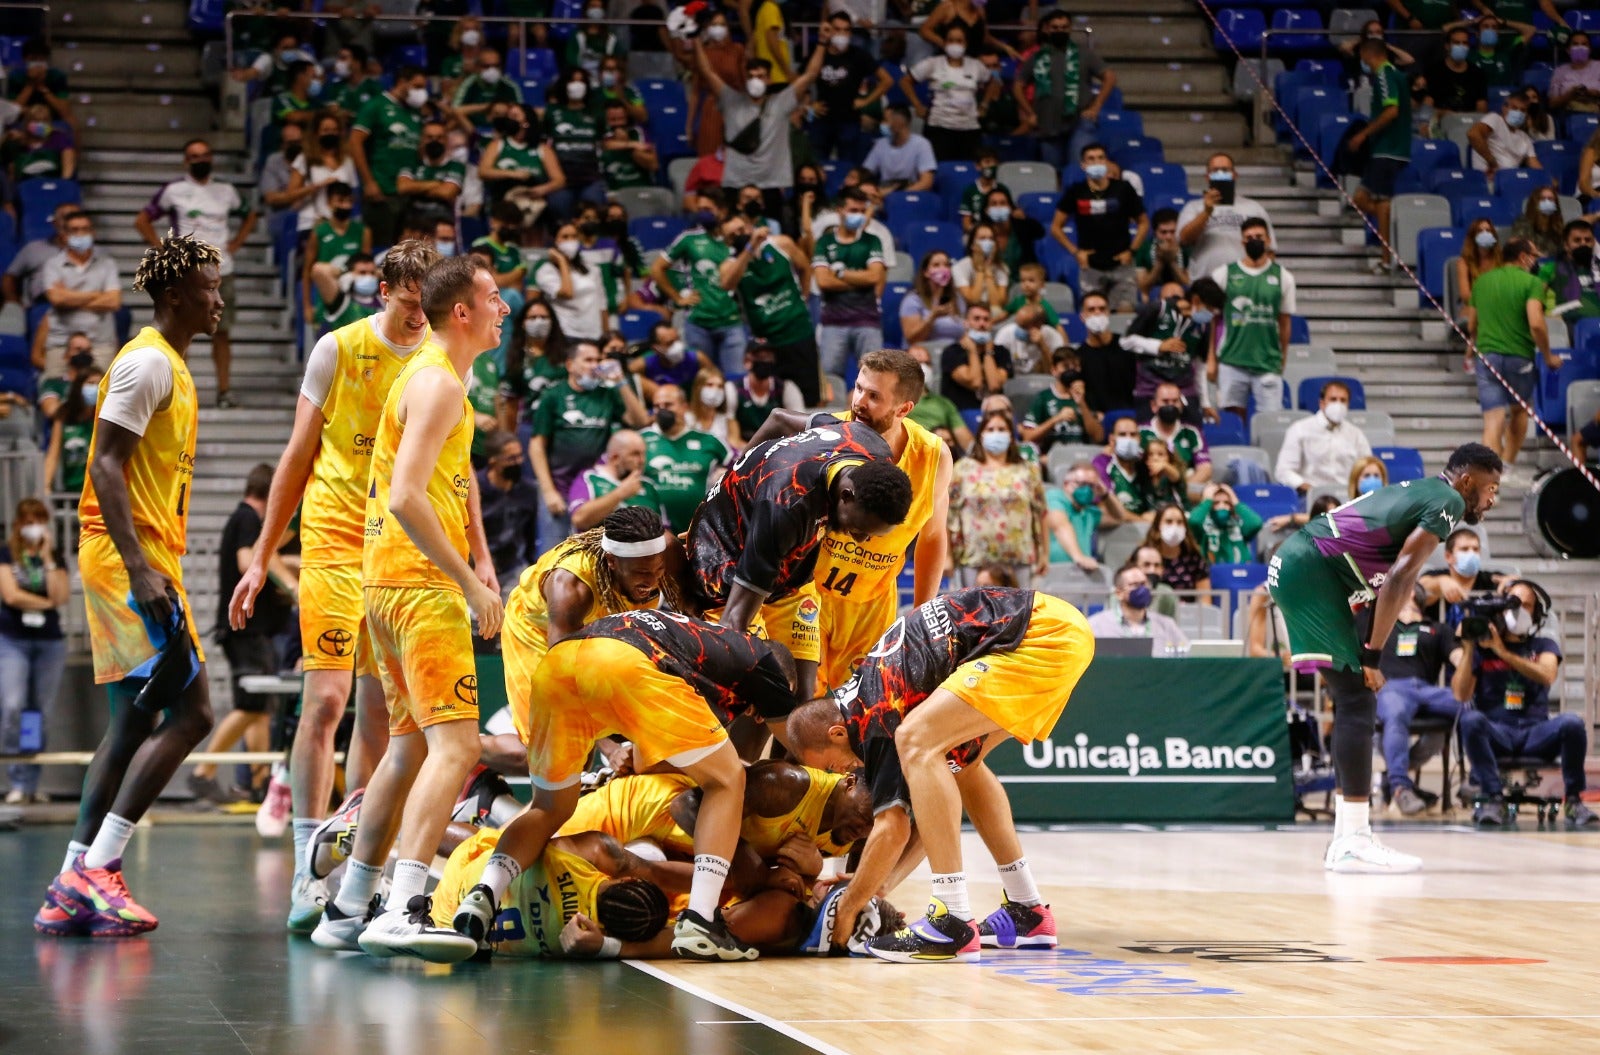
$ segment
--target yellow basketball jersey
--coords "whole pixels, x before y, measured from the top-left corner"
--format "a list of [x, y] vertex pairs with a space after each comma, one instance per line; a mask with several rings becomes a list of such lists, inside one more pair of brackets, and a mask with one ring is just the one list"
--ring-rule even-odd
[[666, 851], [687, 854], [693, 852], [693, 839], [671, 818], [670, 805], [679, 794], [695, 786], [687, 776], [662, 774], [645, 774], [614, 779], [595, 792], [582, 796], [573, 815], [556, 833], [558, 837], [596, 831], [610, 835], [624, 845], [639, 839], [650, 839]]
[[567, 539], [543, 554], [535, 564], [524, 571], [508, 600], [508, 613], [512, 604], [517, 604], [519, 626], [541, 643], [547, 639], [549, 619], [548, 606], [542, 590], [544, 582], [553, 571], [562, 570], [572, 574], [588, 587], [593, 597], [591, 608], [581, 619], [584, 626], [604, 616], [626, 611], [656, 608], [656, 600], [638, 605], [628, 603], [616, 612], [603, 607], [598, 586], [598, 556], [585, 550], [572, 539]]
[[[894, 589], [907, 552], [932, 512], [935, 496], [934, 492], [942, 442], [928, 430], [909, 420], [903, 421], [908, 443], [897, 463], [912, 481], [912, 502], [903, 523], [863, 544], [842, 533], [826, 533], [815, 567], [814, 578], [823, 604], [865, 602]], [[848, 420], [848, 413], [839, 416]]]
[[785, 839], [794, 834], [802, 834], [811, 839], [826, 856], [839, 856], [847, 849], [835, 845], [827, 834], [819, 831], [828, 800], [842, 778], [842, 774], [834, 774], [803, 766], [810, 779], [808, 790], [793, 810], [779, 817], [761, 817], [747, 814], [742, 823], [741, 835], [764, 859], [774, 856]]
[[[389, 510], [390, 483], [404, 427], [398, 417], [398, 404], [406, 388], [419, 371], [436, 366], [459, 380], [449, 359], [439, 344], [430, 341], [414, 354], [395, 379], [385, 400], [373, 445], [371, 482], [368, 492], [362, 567], [363, 585], [442, 589], [460, 593], [459, 585], [424, 556]], [[466, 533], [471, 478], [470, 451], [475, 419], [462, 387], [460, 419], [448, 435], [425, 491], [453, 549], [465, 560], [468, 556]]]
[[[491, 937], [499, 954], [517, 956], [561, 956], [560, 933], [565, 926], [579, 911], [592, 920], [597, 919], [596, 903], [600, 887], [609, 879], [586, 859], [551, 845], [534, 865], [523, 870], [508, 891]], [[513, 906], [516, 916], [509, 915], [505, 909]]]
[[324, 423], [320, 443], [303, 499], [300, 531], [303, 567], [348, 567], [360, 560], [363, 548], [363, 524], [371, 474], [374, 439], [390, 387], [409, 359], [395, 352], [378, 331], [382, 315], [366, 318], [332, 331], [338, 351], [334, 377], [321, 410]]
[[[194, 466], [198, 412], [196, 390], [185, 361], [154, 327], [145, 327], [118, 352], [117, 359], [135, 349], [155, 348], [168, 360], [173, 374], [172, 391], [167, 406], [154, 411], [124, 470], [132, 520], [147, 558], [164, 574], [177, 575], [177, 558], [186, 552], [186, 526]], [[79, 514], [83, 539], [108, 533], [91, 477], [86, 475], [80, 501]], [[111, 376], [109, 368], [99, 383], [99, 398], [103, 407]], [[87, 457], [92, 465], [100, 433], [97, 420]]]

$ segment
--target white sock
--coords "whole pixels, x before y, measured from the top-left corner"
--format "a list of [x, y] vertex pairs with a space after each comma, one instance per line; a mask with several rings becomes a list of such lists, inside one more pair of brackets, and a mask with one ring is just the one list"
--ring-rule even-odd
[[970, 922], [974, 918], [970, 903], [964, 871], [947, 874], [933, 874], [932, 879], [932, 896], [942, 902], [950, 914], [959, 919]]
[[72, 869], [76, 857], [86, 852], [89, 848], [87, 844], [72, 839], [69, 843], [61, 872], [65, 873]]
[[85, 853], [84, 866], [89, 869], [103, 868], [111, 862], [121, 858], [135, 828], [135, 822], [108, 812], [92, 843]]
[[1022, 857], [1010, 864], [998, 866], [1007, 899], [1012, 902], [1023, 906], [1032, 907], [1042, 904], [1042, 898], [1026, 858]]
[[310, 841], [314, 832], [323, 822], [319, 820], [295, 818], [292, 822], [292, 832], [294, 847], [295, 875], [309, 874], [310, 868], [308, 853]]
[[497, 906], [502, 902], [509, 887], [521, 873], [522, 867], [513, 857], [495, 852], [487, 863], [479, 881], [491, 889]]
[[429, 872], [427, 864], [416, 860], [401, 859], [396, 862], [394, 876], [389, 896], [384, 907], [386, 911], [405, 910], [413, 896], [425, 894]]
[[1335, 838], [1370, 832], [1369, 801], [1354, 802], [1340, 798], [1337, 802], [1335, 822]]
[[730, 864], [728, 860], [714, 855], [696, 853], [688, 908], [707, 921], [713, 920]]
[[384, 869], [352, 858], [346, 862], [344, 876], [334, 903], [341, 913], [347, 916], [363, 916], [373, 896], [377, 891]]

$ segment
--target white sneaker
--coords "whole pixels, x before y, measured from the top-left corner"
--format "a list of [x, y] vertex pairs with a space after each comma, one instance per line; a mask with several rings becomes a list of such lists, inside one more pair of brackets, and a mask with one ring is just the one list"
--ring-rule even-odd
[[434, 926], [431, 916], [431, 897], [417, 894], [410, 899], [405, 909], [392, 909], [383, 912], [370, 922], [359, 938], [361, 949], [374, 957], [412, 956], [432, 963], [453, 964], [470, 958], [479, 950], [477, 941], [452, 929]]
[[321, 919], [311, 934], [311, 941], [321, 948], [338, 951], [363, 951], [358, 941], [365, 929], [379, 912], [381, 904], [379, 897], [375, 895], [363, 913], [346, 916], [332, 899], [327, 902]]
[[259, 835], [267, 840], [281, 838], [287, 827], [292, 807], [291, 791], [286, 781], [287, 769], [283, 762], [274, 763], [266, 795], [262, 805], [256, 814], [256, 825]]
[[303, 873], [295, 875], [292, 887], [291, 904], [286, 923], [288, 931], [295, 933], [309, 933], [314, 930], [324, 911], [324, 907], [330, 899], [328, 890], [323, 881]]
[[1333, 839], [1325, 852], [1324, 866], [1327, 871], [1343, 874], [1408, 874], [1420, 870], [1422, 863], [1419, 857], [1403, 853], [1385, 846], [1368, 830]]
[[493, 930], [497, 909], [491, 888], [481, 883], [474, 886], [461, 901], [452, 920], [452, 929], [476, 941], [480, 950], [489, 948], [488, 936]]

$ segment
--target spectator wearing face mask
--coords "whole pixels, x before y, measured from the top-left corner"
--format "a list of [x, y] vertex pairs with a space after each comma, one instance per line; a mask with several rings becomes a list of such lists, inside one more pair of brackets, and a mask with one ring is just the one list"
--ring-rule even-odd
[[642, 131], [633, 124], [628, 106], [619, 100], [606, 103], [604, 110], [605, 131], [601, 144], [601, 169], [607, 188], [612, 191], [634, 187], [652, 186], [659, 164], [655, 147], [647, 141]]
[[816, 99], [807, 128], [814, 154], [819, 161], [836, 157], [845, 164], [856, 165], [864, 159], [870, 146], [861, 129], [861, 112], [877, 103], [893, 85], [887, 72], [881, 69], [868, 51], [854, 42], [851, 35], [852, 18], [849, 12], [836, 8], [827, 17], [824, 27], [826, 52], [816, 89]]
[[1264, 526], [1261, 517], [1247, 505], [1241, 502], [1232, 488], [1225, 484], [1208, 484], [1203, 491], [1201, 500], [1188, 515], [1189, 529], [1198, 542], [1201, 555], [1208, 564], [1236, 564], [1251, 563], [1254, 559], [1251, 542]]
[[1348, 497], [1353, 499], [1363, 494], [1369, 493], [1388, 485], [1387, 469], [1381, 459], [1370, 455], [1356, 461], [1349, 472]]
[[[1104, 293], [1114, 311], [1134, 311], [1138, 292], [1134, 262], [1134, 251], [1145, 242], [1150, 228], [1142, 198], [1125, 179], [1111, 177], [1107, 152], [1100, 144], [1092, 143], [1084, 147], [1080, 158], [1086, 178], [1068, 187], [1058, 200], [1050, 234], [1077, 259], [1080, 269], [1081, 291]], [[1065, 226], [1069, 220], [1076, 226], [1077, 245], [1068, 237]], [[1137, 227], [1130, 235], [1130, 223]]]
[[[875, 214], [881, 212], [883, 205], [882, 191], [875, 177], [863, 169], [851, 169], [841, 190], [856, 189], [865, 195], [871, 211], [864, 231], [879, 239], [886, 268], [892, 269], [896, 266], [897, 255], [892, 234]], [[843, 223], [843, 207], [830, 205], [818, 211], [807, 212], [807, 202], [801, 201], [798, 243], [809, 252], [827, 231]], [[812, 195], [812, 205], [816, 205], [816, 196]]]
[[1563, 248], [1564, 225], [1557, 190], [1553, 185], [1539, 188], [1528, 194], [1523, 213], [1514, 223], [1509, 237], [1525, 239], [1533, 244], [1541, 258], [1555, 257]]
[[1088, 572], [1098, 571], [1100, 564], [1095, 558], [1098, 532], [1103, 522], [1120, 523], [1123, 516], [1114, 496], [1105, 488], [1090, 462], [1080, 462], [1073, 465], [1059, 487], [1047, 489], [1046, 527], [1051, 536], [1050, 558], [1052, 566], [1070, 562]]
[[1495, 173], [1502, 169], [1530, 168], [1542, 169], [1531, 138], [1526, 129], [1528, 106], [1524, 96], [1514, 93], [1505, 100], [1501, 113], [1488, 113], [1468, 131], [1469, 154], [1474, 169], [1483, 173], [1492, 186]]
[[377, 267], [371, 254], [362, 252], [350, 257], [347, 269], [342, 272], [330, 264], [317, 264], [312, 268], [311, 279], [323, 305], [319, 335], [377, 313], [383, 306], [379, 288], [380, 282]]
[[958, 341], [945, 347], [941, 355], [941, 393], [961, 411], [979, 410], [985, 394], [1002, 391], [1013, 371], [1009, 351], [994, 344], [990, 309], [983, 303], [972, 303], [965, 313], [966, 331]]
[[[935, 157], [942, 161], [969, 160], [973, 157], [980, 128], [978, 96], [988, 82], [988, 69], [969, 49], [968, 32], [959, 22], [945, 26], [941, 54], [925, 58], [914, 64], [901, 80], [901, 88], [911, 100], [918, 116], [925, 121], [924, 134]], [[928, 85], [931, 102], [927, 107], [922, 104], [915, 91], [915, 84]]]
[[500, 396], [498, 403], [501, 427], [516, 432], [520, 424], [528, 427], [544, 389], [568, 377], [565, 365], [566, 342], [553, 311], [540, 289], [529, 290], [529, 300], [513, 325], [513, 338], [507, 350], [505, 365], [501, 373]]
[[912, 130], [910, 107], [897, 104], [886, 107], [879, 138], [869, 151], [861, 166], [873, 174], [887, 193], [897, 190], [924, 191], [932, 189], [938, 159], [928, 139]]
[[292, 210], [297, 211], [314, 201], [316, 195], [310, 188], [303, 185], [296, 190], [293, 181], [293, 165], [302, 159], [305, 133], [299, 124], [283, 128], [280, 149], [267, 157], [257, 182], [257, 190], [260, 201], [268, 207], [268, 221], [275, 224], [284, 213]]
[[[22, 65], [7, 72], [7, 81], [10, 88], [12, 102], [22, 110], [38, 104], [47, 107], [52, 121], [60, 121], [76, 131], [77, 124], [70, 104], [69, 85], [66, 73], [52, 65], [50, 45], [41, 37], [33, 37], [24, 42], [22, 48]], [[270, 65], [271, 55], [266, 57]]]
[[586, 22], [567, 38], [564, 55], [563, 69], [580, 68], [592, 79], [598, 80], [601, 61], [607, 57], [626, 57], [628, 45], [621, 35], [613, 31], [607, 22], [606, 7], [602, 0], [588, 0], [585, 9]]
[[745, 441], [727, 400], [726, 383], [722, 374], [713, 366], [708, 366], [697, 374], [686, 388], [687, 403], [686, 420], [691, 427], [710, 434], [731, 448], [743, 447]]
[[556, 220], [570, 218], [579, 200], [604, 205], [607, 195], [600, 163], [600, 146], [603, 116], [595, 113], [589, 101], [591, 89], [588, 76], [582, 68], [571, 68], [552, 90], [555, 97], [544, 113], [544, 132], [556, 156], [566, 184], [545, 197]]
[[[359, 179], [357, 171], [345, 150], [341, 120], [334, 111], [324, 110], [308, 130], [303, 153], [292, 161], [289, 190], [297, 195], [312, 192], [302, 203], [297, 221], [297, 230], [303, 236], [314, 229], [319, 221], [331, 219], [335, 208], [329, 197], [335, 187], [343, 187], [344, 207], [348, 210], [353, 203], [353, 189]], [[348, 211], [343, 219], [348, 222], [351, 216]], [[364, 247], [369, 252], [370, 244]]]
[[655, 423], [641, 432], [646, 446], [645, 462], [661, 502], [664, 518], [674, 532], [686, 531], [694, 513], [711, 487], [719, 480], [731, 456], [731, 448], [714, 434], [693, 426], [688, 414], [688, 404], [683, 389], [677, 385], [665, 384], [656, 388], [653, 397]]
[[825, 374], [843, 375], [850, 359], [859, 363], [862, 357], [883, 347], [883, 324], [879, 298], [887, 273], [880, 240], [865, 230], [871, 211], [866, 195], [857, 189], [846, 189], [841, 196], [842, 224], [826, 231], [816, 243], [811, 262], [813, 280], [821, 294], [822, 304], [818, 334], [820, 365]]
[[776, 351], [780, 376], [795, 383], [805, 397], [808, 406], [819, 406], [822, 400], [819, 352], [801, 278], [809, 280], [811, 269], [806, 253], [790, 238], [770, 232], [766, 227], [753, 227], [746, 216], [735, 214], [723, 221], [721, 232], [730, 254], [720, 265], [719, 278], [723, 288], [736, 296], [751, 338], [765, 341]]
[[485, 46], [478, 51], [474, 72], [460, 80], [453, 94], [452, 109], [462, 118], [471, 123], [482, 132], [490, 127], [486, 117], [494, 103], [519, 104], [524, 102], [522, 91], [516, 81], [505, 76], [500, 51]]
[[[1367, 148], [1369, 154], [1354, 201], [1356, 208], [1368, 217], [1380, 232], [1390, 230], [1391, 203], [1399, 176], [1410, 165], [1411, 143], [1414, 130], [1411, 114], [1412, 93], [1409, 82], [1395, 63], [1409, 64], [1409, 56], [1399, 57], [1378, 37], [1369, 36], [1359, 46], [1358, 53], [1362, 67], [1368, 74], [1372, 84], [1369, 123], [1351, 136], [1347, 144], [1352, 151]], [[1385, 242], [1379, 260], [1372, 265], [1374, 273], [1388, 273], [1393, 267], [1388, 246]]]
[[1172, 618], [1151, 610], [1154, 594], [1149, 576], [1139, 567], [1130, 565], [1118, 570], [1114, 578], [1115, 602], [1089, 618], [1089, 626], [1097, 638], [1153, 638], [1153, 656], [1169, 656], [1186, 651], [1189, 646], [1188, 639]]
[[999, 157], [992, 147], [979, 147], [976, 152], [977, 179], [963, 189], [960, 201], [960, 216], [964, 232], [970, 232], [972, 225], [986, 217], [988, 195], [996, 190], [1004, 190], [1010, 195], [1010, 189], [997, 179]]
[[1095, 458], [1093, 463], [1106, 489], [1113, 495], [1130, 520], [1152, 521], [1154, 516], [1154, 508], [1150, 501], [1152, 488], [1138, 425], [1130, 418], [1120, 418], [1112, 425], [1106, 451]]
[[1318, 412], [1291, 425], [1287, 432], [1275, 466], [1275, 477], [1280, 484], [1295, 488], [1302, 496], [1315, 487], [1346, 488], [1351, 470], [1357, 461], [1371, 456], [1371, 446], [1363, 432], [1347, 420], [1350, 398], [1348, 387], [1339, 382], [1330, 380], [1322, 387]]
[[819, 46], [798, 78], [779, 77], [770, 60], [759, 57], [747, 59], [744, 83], [735, 88], [724, 82], [705, 60], [704, 50], [697, 37], [695, 44], [697, 67], [701, 77], [712, 87], [722, 112], [726, 150], [723, 186], [756, 185], [763, 193], [766, 216], [782, 215], [788, 190], [792, 189], [794, 168], [791, 145], [791, 120], [799, 101], [819, 76], [827, 49]]
[[401, 171], [417, 163], [422, 131], [421, 111], [429, 99], [426, 74], [415, 66], [403, 66], [396, 72], [393, 89], [369, 100], [357, 114], [349, 136], [350, 156], [361, 177], [363, 218], [372, 230], [375, 244], [386, 247], [395, 243], [405, 204], [399, 197], [398, 181]]
[[1096, 292], [1084, 295], [1078, 312], [1086, 330], [1085, 341], [1074, 349], [1086, 386], [1087, 399], [1091, 408], [1101, 414], [1116, 410], [1126, 410], [1134, 408], [1134, 389], [1136, 378], [1136, 357], [1121, 346], [1111, 327], [1109, 302], [1103, 294]]
[[552, 252], [535, 268], [533, 279], [555, 309], [563, 331], [569, 338], [599, 341], [609, 326], [603, 278], [598, 267], [591, 266], [582, 257], [582, 247], [576, 223], [564, 222], [556, 229], [556, 241]]
[[1078, 370], [1076, 357], [1069, 349], [1059, 348], [1051, 354], [1052, 384], [1035, 395], [1022, 424], [1021, 433], [1024, 440], [1037, 446], [1041, 456], [1057, 443], [1103, 443], [1106, 434], [1100, 416], [1087, 405], [1085, 384]]
[[1144, 545], [1153, 547], [1160, 553], [1163, 563], [1162, 582], [1179, 592], [1206, 591], [1210, 588], [1210, 564], [1190, 530], [1188, 516], [1181, 505], [1170, 503], [1159, 506], [1144, 540]]
[[1182, 420], [1196, 426], [1203, 420], [1202, 401], [1199, 379], [1207, 354], [1213, 343], [1214, 323], [1223, 306], [1223, 292], [1211, 278], [1198, 278], [1186, 295], [1178, 285], [1165, 287], [1160, 298], [1146, 305], [1136, 316], [1119, 342], [1123, 349], [1134, 354], [1135, 379], [1133, 393], [1137, 412], [1154, 414], [1153, 401], [1157, 388], [1164, 384], [1175, 384], [1183, 399]]
[[746, 332], [740, 318], [739, 306], [731, 292], [723, 287], [720, 276], [721, 265], [732, 256], [729, 245], [719, 234], [724, 211], [720, 189], [689, 197], [695, 206], [690, 227], [677, 237], [651, 265], [651, 277], [672, 306], [688, 310], [683, 336], [693, 347], [704, 351], [731, 373], [738, 372], [746, 350]]
[[482, 522], [493, 565], [503, 590], [508, 592], [518, 581], [522, 572], [538, 558], [537, 527], [540, 499], [536, 487], [525, 475], [525, 459], [520, 442], [514, 434], [492, 429], [485, 437], [486, 465], [478, 474]]
[[12, 182], [17, 183], [31, 179], [72, 179], [76, 177], [77, 152], [73, 135], [64, 125], [59, 127], [53, 122], [50, 108], [42, 103], [33, 103], [23, 111], [23, 119], [9, 129], [0, 146], [0, 158], [4, 158], [4, 167]]
[[[954, 283], [949, 255], [941, 250], [931, 250], [924, 254], [911, 288], [902, 299], [898, 309], [903, 340], [908, 344], [925, 343], [942, 349], [950, 342], [960, 340], [965, 333], [964, 304]], [[941, 384], [934, 384], [933, 389], [943, 392]]]
[[725, 406], [729, 408], [742, 436], [754, 436], [774, 409], [779, 407], [791, 411], [804, 411], [805, 399], [795, 382], [780, 378], [777, 353], [769, 343], [757, 340], [751, 343], [745, 353], [741, 381], [726, 383]]
[[731, 38], [727, 13], [713, 9], [695, 42], [673, 41], [674, 54], [680, 64], [691, 72], [691, 89], [688, 94], [688, 116], [689, 137], [697, 155], [704, 159], [723, 149], [724, 139], [723, 117], [716, 100], [716, 90], [698, 73], [694, 53], [697, 45], [702, 49], [709, 66], [722, 84], [735, 84], [744, 76], [746, 57], [745, 46]]
[[1282, 402], [1282, 373], [1290, 340], [1292, 316], [1297, 309], [1295, 276], [1269, 255], [1269, 230], [1265, 220], [1247, 219], [1240, 228], [1245, 261], [1219, 266], [1210, 276], [1224, 292], [1225, 327], [1221, 343], [1208, 357], [1207, 378], [1216, 385], [1216, 405], [1244, 419], [1251, 394], [1257, 408], [1278, 408]]
[[[330, 217], [318, 221], [311, 230], [302, 278], [302, 306], [305, 319], [314, 318], [313, 290], [319, 290], [325, 282], [334, 282], [349, 269], [352, 261], [357, 254], [371, 254], [371, 232], [361, 220], [354, 218], [352, 187], [346, 184], [336, 183], [327, 188], [330, 206]], [[323, 283], [315, 280], [318, 266], [324, 269]]]
[[1482, 559], [1482, 539], [1472, 527], [1459, 527], [1446, 538], [1444, 546], [1445, 570], [1423, 572], [1418, 581], [1423, 591], [1423, 607], [1439, 606], [1435, 616], [1442, 622], [1452, 627], [1458, 626], [1463, 615], [1462, 604], [1470, 595], [1495, 591], [1508, 577], [1484, 570]]
[[[494, 135], [483, 149], [478, 162], [478, 175], [491, 201], [497, 203], [507, 200], [522, 212], [521, 224], [530, 229], [554, 202], [552, 196], [566, 188], [566, 176], [556, 152], [548, 140], [541, 141], [530, 123], [530, 108], [513, 104], [492, 120]], [[570, 208], [570, 197], [561, 200], [562, 208]]]
[[1011, 415], [998, 410], [985, 413], [980, 427], [978, 447], [954, 464], [949, 507], [950, 558], [961, 586], [973, 586], [978, 569], [990, 563], [1007, 566], [1023, 588], [1049, 569], [1049, 534], [1043, 525], [1047, 506], [1042, 480], [1037, 465], [1024, 460], [1018, 448]]
[[700, 372], [714, 365], [702, 352], [689, 348], [675, 327], [667, 322], [657, 322], [652, 328], [647, 353], [636, 361], [636, 372], [642, 374], [646, 396], [652, 398], [657, 386], [670, 385], [686, 390]]
[[1435, 61], [1429, 66], [1422, 81], [1424, 93], [1422, 102], [1431, 107], [1437, 120], [1452, 113], [1482, 113], [1487, 111], [1487, 78], [1481, 68], [1470, 62], [1472, 35], [1466, 27], [1459, 26], [1446, 32], [1445, 45]]
[[1545, 308], [1546, 286], [1531, 273], [1538, 265], [1538, 251], [1526, 240], [1510, 239], [1503, 248], [1501, 266], [1481, 276], [1472, 289], [1472, 345], [1478, 356], [1476, 366], [1478, 397], [1484, 423], [1483, 441], [1505, 462], [1502, 485], [1517, 481], [1513, 464], [1525, 440], [1529, 413], [1537, 378], [1533, 355], [1537, 349], [1550, 371], [1560, 370], [1561, 359], [1551, 351]]
[[368, 47], [358, 43], [352, 43], [338, 48], [332, 70], [332, 78], [326, 86], [324, 93], [325, 103], [343, 119], [353, 118], [369, 100], [384, 93], [380, 64], [372, 62]]
[[[53, 710], [66, 659], [66, 644], [59, 613], [70, 597], [70, 585], [66, 563], [50, 542], [50, 510], [37, 498], [25, 498], [18, 502], [6, 546], [0, 547], [0, 752], [19, 754], [24, 710], [36, 712], [42, 741], [44, 713]], [[46, 800], [38, 794], [40, 765], [12, 764], [8, 772], [10, 788], [4, 801], [10, 805]]]
[[1244, 260], [1241, 237], [1244, 223], [1249, 220], [1258, 220], [1267, 225], [1263, 238], [1269, 249], [1275, 242], [1267, 212], [1258, 202], [1237, 192], [1237, 175], [1233, 159], [1223, 152], [1210, 157], [1207, 166], [1208, 186], [1200, 198], [1190, 200], [1180, 212], [1177, 223], [1180, 243], [1192, 253], [1190, 274], [1211, 277], [1219, 267]]
[[1133, 259], [1136, 283], [1141, 297], [1149, 297], [1152, 291], [1171, 283], [1187, 288], [1190, 284], [1189, 253], [1178, 240], [1177, 210], [1165, 208], [1156, 211], [1151, 218], [1151, 236], [1135, 248]]
[[53, 492], [74, 495], [80, 494], [87, 474], [89, 448], [94, 425], [99, 383], [104, 371], [95, 363], [85, 344], [82, 349], [69, 355], [67, 375], [63, 378], [47, 379], [40, 387], [40, 412], [50, 421], [48, 446], [45, 454], [43, 477], [44, 485]]
[[[1499, 266], [1500, 262], [1499, 239], [1493, 221], [1481, 216], [1470, 223], [1457, 258], [1454, 262], [1457, 284], [1458, 324], [1470, 331], [1474, 314], [1471, 304], [1472, 290], [1478, 278]], [[1472, 365], [1469, 355], [1465, 368], [1470, 372]]]
[[1485, 73], [1488, 87], [1514, 87], [1519, 83], [1527, 60], [1527, 42], [1533, 39], [1537, 31], [1531, 24], [1519, 21], [1514, 22], [1486, 13], [1476, 21], [1451, 24], [1475, 26], [1477, 34], [1477, 45], [1473, 50], [1470, 61]]
[[1591, 41], [1588, 33], [1580, 30], [1570, 34], [1567, 43], [1568, 62], [1558, 67], [1553, 74], [1549, 83], [1549, 107], [1555, 114], [1600, 112], [1600, 63], [1591, 62]]
[[1213, 471], [1210, 454], [1200, 429], [1184, 420], [1186, 408], [1184, 397], [1178, 384], [1166, 382], [1157, 386], [1152, 398], [1152, 416], [1141, 429], [1141, 443], [1146, 444], [1155, 439], [1162, 442], [1175, 459], [1188, 484], [1201, 485], [1210, 481]]
[[33, 361], [47, 376], [61, 376], [67, 371], [67, 351], [72, 334], [85, 334], [98, 361], [108, 365], [116, 350], [115, 314], [121, 308], [121, 278], [116, 262], [103, 248], [97, 248], [93, 221], [86, 212], [74, 212], [65, 219], [65, 247], [45, 263], [39, 277], [49, 309], [35, 329]]
[[1537, 276], [1553, 292], [1558, 307], [1577, 305], [1561, 312], [1567, 319], [1600, 317], [1600, 267], [1596, 266], [1594, 232], [1588, 220], [1576, 219], [1565, 224], [1562, 235], [1562, 251], [1552, 259], [1540, 264]]
[[1022, 54], [1011, 89], [1024, 121], [1037, 126], [1042, 161], [1061, 172], [1096, 135], [1098, 115], [1116, 85], [1116, 74], [1106, 66], [1086, 37], [1074, 42], [1070, 15], [1056, 8], [1040, 17], [1037, 47]]
[[456, 203], [465, 181], [465, 167], [463, 163], [448, 157], [447, 129], [443, 123], [429, 120], [421, 128], [418, 155], [412, 163], [401, 170], [397, 178], [396, 189], [409, 211], [454, 217]]
[[1016, 375], [1037, 374], [1047, 371], [1056, 352], [1065, 349], [1065, 339], [1060, 330], [1047, 324], [1042, 308], [1026, 305], [1020, 309], [1011, 321], [1001, 326], [995, 336], [995, 344], [1009, 350]]

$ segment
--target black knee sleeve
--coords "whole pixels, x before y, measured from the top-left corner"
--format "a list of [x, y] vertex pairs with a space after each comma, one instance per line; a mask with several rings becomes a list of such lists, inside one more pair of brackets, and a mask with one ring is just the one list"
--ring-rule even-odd
[[1365, 796], [1371, 793], [1373, 738], [1376, 715], [1376, 697], [1374, 692], [1367, 688], [1361, 671], [1327, 670], [1323, 675], [1335, 707], [1332, 751], [1340, 792], [1347, 796]]

